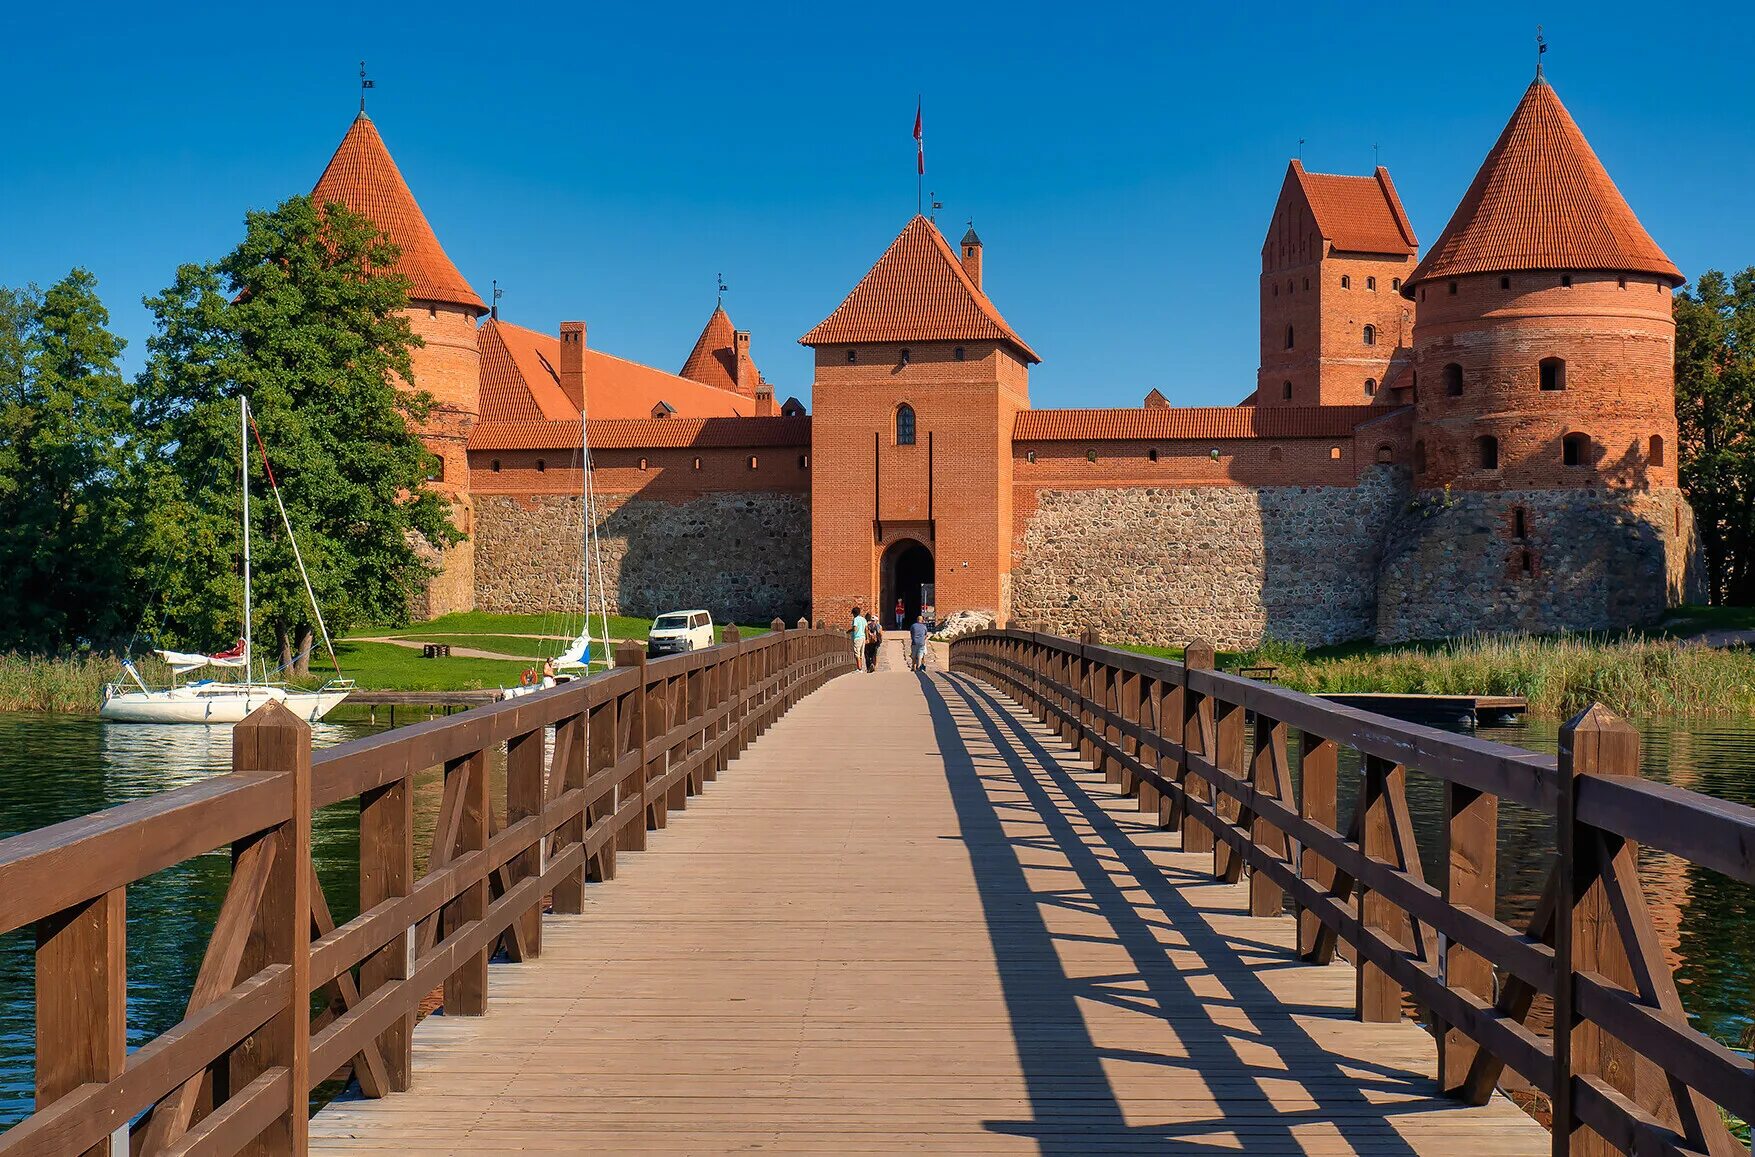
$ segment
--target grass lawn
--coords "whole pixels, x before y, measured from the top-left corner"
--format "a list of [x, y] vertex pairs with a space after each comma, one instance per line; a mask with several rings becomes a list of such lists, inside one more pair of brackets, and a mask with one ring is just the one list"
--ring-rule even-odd
[[[337, 653], [344, 674], [355, 680], [361, 689], [427, 691], [491, 688], [517, 685], [521, 673], [531, 663], [459, 657], [425, 659], [419, 651], [390, 644], [343, 641], [337, 644]], [[313, 663], [313, 677], [319, 675], [317, 665]]]
[[[360, 628], [351, 633], [355, 636], [407, 638], [413, 640], [464, 644], [464, 636], [488, 636], [565, 634], [580, 623], [578, 617], [558, 614], [502, 614], [482, 612], [458, 612], [420, 623], [388, 628]], [[622, 640], [645, 641], [650, 631], [652, 619], [613, 615], [608, 618], [611, 638]], [[739, 625], [742, 636], [747, 638], [769, 631], [767, 624]], [[716, 625], [716, 638], [723, 635], [724, 624]], [[483, 649], [504, 649], [510, 654], [511, 649], [489, 647], [483, 644]]]

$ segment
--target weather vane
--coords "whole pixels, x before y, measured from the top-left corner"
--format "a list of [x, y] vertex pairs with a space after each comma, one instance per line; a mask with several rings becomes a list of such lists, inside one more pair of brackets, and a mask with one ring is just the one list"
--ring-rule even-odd
[[1305, 143], [1305, 138], [1299, 138], [1298, 143], [1298, 158], [1301, 163], [1302, 157], [1302, 150]]
[[1537, 31], [1536, 40], [1538, 51], [1537, 70], [1536, 74], [1539, 79], [1543, 74], [1542, 57], [1548, 49], [1543, 34], [1543, 26], [1538, 24]]
[[718, 296], [716, 299], [716, 305], [722, 305], [723, 294], [728, 290], [728, 285], [724, 282], [722, 273], [716, 275], [716, 280]]
[[493, 319], [498, 320], [498, 306], [503, 293], [497, 283], [497, 279], [492, 279], [491, 304], [490, 314]]
[[936, 212], [944, 207], [944, 204], [936, 198], [936, 192], [929, 192], [929, 201], [931, 209], [931, 219], [936, 222]]
[[364, 114], [366, 103], [366, 90], [375, 88], [375, 82], [367, 77], [366, 63], [362, 60], [360, 64], [359, 76], [360, 80], [360, 112]]

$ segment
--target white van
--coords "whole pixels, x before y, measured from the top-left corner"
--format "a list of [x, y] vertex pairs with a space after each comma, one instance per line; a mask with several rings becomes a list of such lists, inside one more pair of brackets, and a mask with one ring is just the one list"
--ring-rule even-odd
[[654, 620], [648, 639], [648, 655], [653, 657], [708, 648], [714, 645], [714, 630], [710, 614], [705, 609], [663, 613]]

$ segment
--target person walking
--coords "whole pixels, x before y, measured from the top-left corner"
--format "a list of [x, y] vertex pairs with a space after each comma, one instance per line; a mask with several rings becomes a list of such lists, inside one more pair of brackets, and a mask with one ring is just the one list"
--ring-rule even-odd
[[877, 657], [881, 645], [883, 632], [879, 621], [875, 617], [869, 622], [864, 649], [864, 660], [867, 673], [875, 673]]
[[894, 610], [894, 618], [895, 628], [901, 631], [905, 626], [905, 617], [906, 613], [905, 606], [903, 599], [898, 598]]
[[928, 631], [924, 619], [917, 618], [910, 628], [910, 642], [911, 646], [910, 657], [912, 670], [916, 672], [924, 672]]
[[868, 625], [868, 621], [863, 615], [860, 607], [854, 606], [851, 635], [856, 664], [862, 663]]

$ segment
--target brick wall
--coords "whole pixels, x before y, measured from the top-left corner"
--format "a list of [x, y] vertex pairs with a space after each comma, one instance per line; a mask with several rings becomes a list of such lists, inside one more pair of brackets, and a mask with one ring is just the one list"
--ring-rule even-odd
[[[592, 450], [594, 488], [601, 494], [633, 495], [682, 502], [705, 495], [756, 492], [810, 493], [813, 464], [809, 445], [753, 448], [699, 447]], [[575, 447], [547, 450], [470, 451], [472, 490], [477, 495], [578, 495], [582, 486], [579, 451]]]
[[455, 305], [415, 302], [404, 312], [413, 330], [425, 343], [411, 351], [414, 386], [432, 396], [434, 404], [421, 430], [422, 441], [440, 460], [439, 476], [428, 485], [448, 498], [454, 523], [469, 537], [442, 552], [422, 546], [424, 556], [440, 569], [410, 610], [416, 618], [426, 618], [474, 608], [474, 518], [470, 492], [467, 440], [479, 416], [479, 358], [475, 309]]
[[[1676, 486], [1676, 429], [1673, 392], [1674, 327], [1669, 284], [1650, 276], [1591, 273], [1530, 272], [1475, 275], [1421, 285], [1414, 358], [1418, 375], [1416, 430], [1419, 486], [1482, 490], [1593, 487], [1663, 488]], [[1564, 360], [1564, 389], [1541, 389], [1541, 362], [1548, 357]], [[1576, 433], [1589, 439], [1579, 466], [1564, 464], [1564, 438]], [[1497, 438], [1497, 469], [1483, 466], [1482, 437]], [[1460, 394], [1446, 371], [1453, 364], [1460, 369]]]

